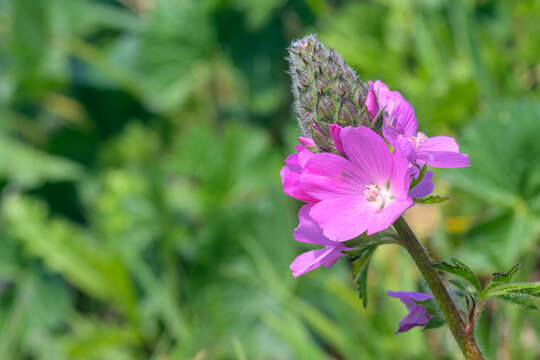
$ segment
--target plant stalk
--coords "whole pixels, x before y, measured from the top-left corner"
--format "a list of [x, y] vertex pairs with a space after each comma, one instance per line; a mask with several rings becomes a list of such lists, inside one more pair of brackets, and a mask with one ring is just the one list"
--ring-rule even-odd
[[452, 333], [467, 360], [483, 360], [484, 358], [476, 342], [474, 335], [474, 328], [467, 326], [460, 314], [458, 309], [449, 294], [439, 275], [431, 266], [431, 262], [426, 252], [404, 219], [401, 216], [394, 224], [400, 240], [413, 259], [432, 292], [447, 322]]

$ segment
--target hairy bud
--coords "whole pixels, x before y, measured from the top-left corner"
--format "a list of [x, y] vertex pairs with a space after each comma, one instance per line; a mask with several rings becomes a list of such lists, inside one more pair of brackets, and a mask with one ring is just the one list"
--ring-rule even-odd
[[331, 139], [326, 131], [316, 131], [314, 124], [324, 127], [334, 123], [344, 126], [370, 125], [370, 119], [365, 103], [368, 87], [358, 79], [355, 73], [332, 48], [328, 49], [325, 45], [319, 42], [313, 34], [291, 43], [289, 50], [290, 73], [293, 80], [293, 91], [296, 102], [296, 113], [304, 136], [312, 138], [322, 151], [332, 151], [333, 147]]

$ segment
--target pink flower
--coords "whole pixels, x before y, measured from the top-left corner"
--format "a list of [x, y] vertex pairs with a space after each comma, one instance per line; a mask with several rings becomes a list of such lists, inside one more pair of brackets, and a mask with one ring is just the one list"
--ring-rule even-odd
[[414, 301], [423, 301], [435, 298], [432, 295], [414, 292], [397, 292], [387, 291], [388, 296], [399, 298], [405, 305], [409, 311], [408, 315], [406, 316], [400, 321], [398, 331], [397, 329], [396, 334], [408, 331], [414, 327], [419, 326], [425, 326], [433, 316], [427, 312], [424, 306], [418, 304]]
[[313, 140], [303, 137], [299, 137], [300, 144], [296, 146], [297, 153], [289, 155], [285, 160], [285, 165], [281, 170], [280, 175], [283, 186], [283, 191], [290, 196], [303, 202], [312, 203], [317, 200], [303, 192], [299, 185], [300, 179], [300, 175], [306, 163], [312, 155], [315, 155], [305, 147], [315, 146]]
[[378, 80], [370, 86], [370, 91], [376, 95], [376, 101], [368, 99], [369, 95], [366, 98], [366, 105], [370, 114], [379, 108], [383, 108], [384, 125], [382, 130], [384, 136], [392, 146], [399, 148], [402, 154], [407, 157], [410, 162], [422, 166], [426, 164], [429, 166], [447, 168], [452, 168], [468, 166], [470, 162], [468, 156], [459, 152], [459, 148], [454, 138], [444, 136], [440, 136], [429, 138], [423, 133], [418, 131], [418, 126], [413, 107], [405, 100], [399, 92], [390, 90], [382, 81]]
[[317, 223], [313, 220], [309, 214], [312, 205], [304, 205], [300, 210], [298, 215], [299, 219], [299, 226], [295, 229], [294, 236], [297, 241], [321, 245], [325, 248], [308, 251], [298, 256], [290, 265], [294, 278], [306, 273], [323, 265], [327, 268], [334, 265], [338, 258], [345, 255], [341, 251], [354, 250], [347, 247], [340, 242], [333, 241], [325, 237]]
[[306, 163], [300, 178], [300, 187], [304, 193], [316, 200], [309, 213], [321, 228], [325, 237], [335, 241], [344, 241], [355, 238], [365, 232], [370, 235], [388, 228], [414, 202], [408, 195], [410, 180], [408, 161], [396, 150], [393, 155], [383, 139], [369, 128], [361, 126], [357, 128], [347, 127], [340, 130], [340, 137], [344, 152], [348, 159], [335, 154], [325, 153], [313, 154]]

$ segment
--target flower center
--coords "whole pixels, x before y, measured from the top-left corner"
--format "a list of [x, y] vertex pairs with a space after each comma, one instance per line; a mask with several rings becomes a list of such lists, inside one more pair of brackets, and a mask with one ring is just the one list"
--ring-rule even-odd
[[390, 202], [394, 199], [394, 197], [390, 190], [390, 185], [387, 181], [386, 187], [382, 188], [375, 184], [365, 185], [364, 190], [364, 195], [366, 196], [366, 200], [376, 203], [381, 210]]
[[416, 136], [412, 136], [408, 138], [409, 142], [410, 142], [414, 145], [417, 150], [420, 148], [421, 144], [425, 142], [428, 138], [424, 133], [420, 132], [418, 132]]

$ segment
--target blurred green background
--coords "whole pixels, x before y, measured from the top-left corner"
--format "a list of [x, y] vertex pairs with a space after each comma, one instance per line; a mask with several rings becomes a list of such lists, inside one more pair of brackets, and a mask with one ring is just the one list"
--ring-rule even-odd
[[[331, 269], [318, 269], [294, 281], [287, 264], [308, 247], [291, 239], [299, 203], [282, 194], [279, 174], [285, 156], [294, 150], [298, 130], [291, 106], [290, 80], [287, 74], [286, 49], [291, 40], [313, 33], [337, 50], [364, 80], [380, 79], [399, 91], [414, 105], [421, 129], [429, 135], [454, 135], [472, 161], [472, 168], [436, 171], [436, 192], [452, 194], [452, 200], [443, 206], [417, 206], [406, 214], [435, 259], [459, 258], [488, 279], [491, 272], [507, 270], [518, 261], [523, 266], [517, 280], [540, 280], [540, 0], [382, 0], [376, 1], [298, 0], [0, 0], [0, 359], [239, 359], [458, 359], [459, 352], [446, 329], [393, 335], [406, 307], [385, 295], [386, 290], [420, 290], [420, 277], [403, 250], [390, 246], [377, 250], [369, 277], [369, 307], [363, 310], [354, 288], [347, 263], [343, 259]], [[540, 359], [540, 312], [524, 310], [508, 303], [490, 303], [477, 332], [482, 347], [490, 359]]]

